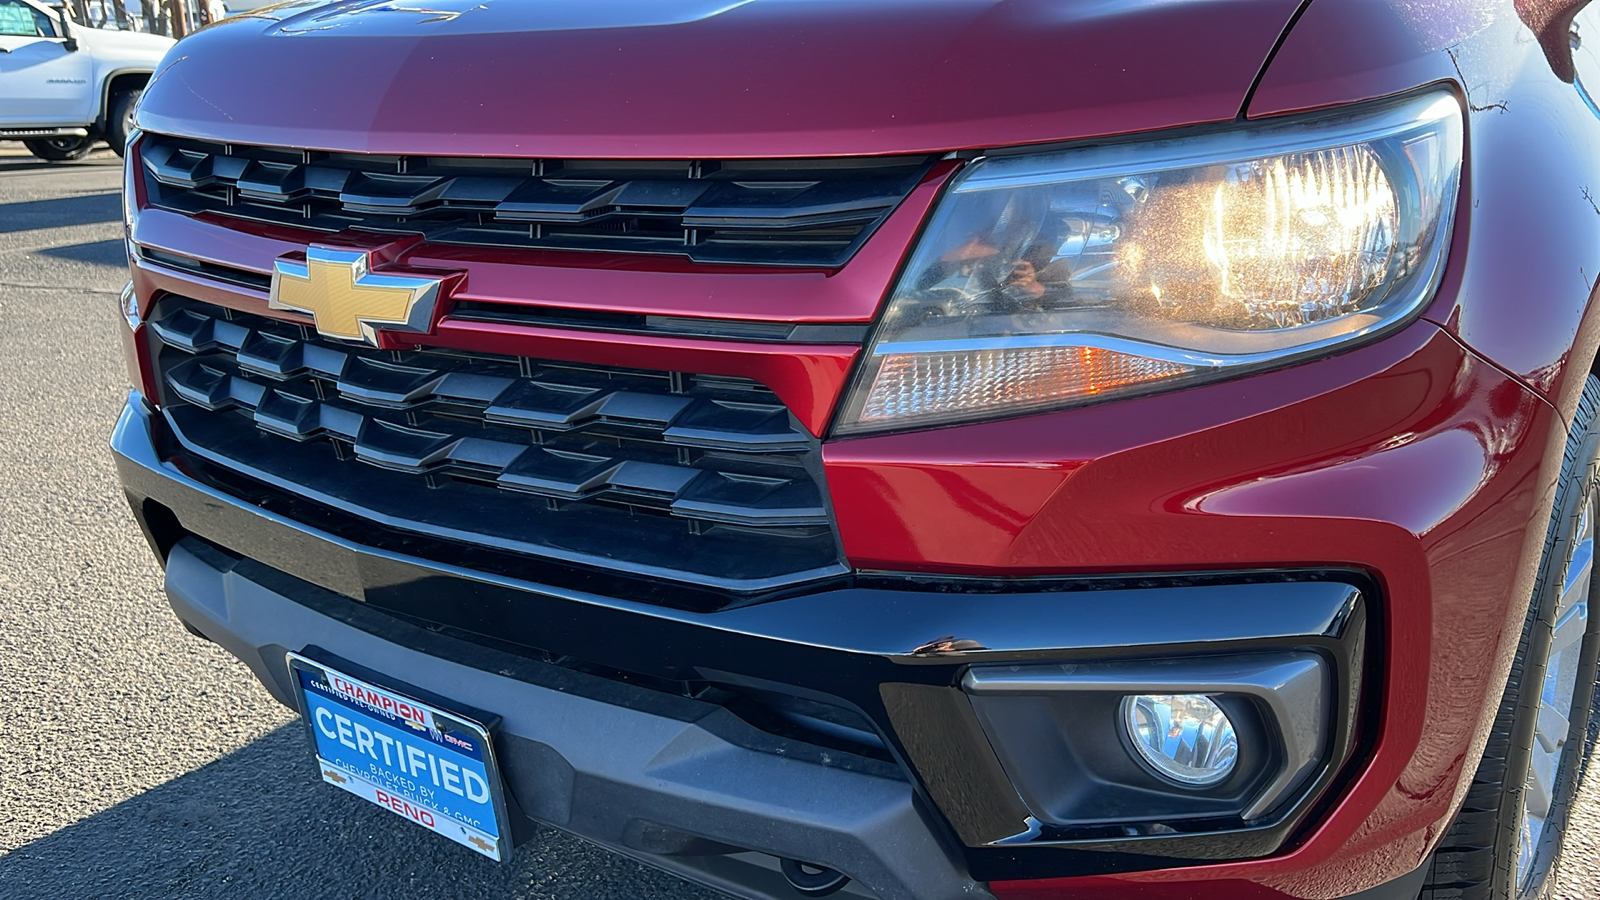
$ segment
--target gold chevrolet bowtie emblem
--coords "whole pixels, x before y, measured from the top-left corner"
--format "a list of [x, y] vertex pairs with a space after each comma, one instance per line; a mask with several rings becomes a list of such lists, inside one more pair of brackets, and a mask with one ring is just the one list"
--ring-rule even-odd
[[372, 254], [367, 251], [310, 246], [303, 262], [287, 257], [275, 261], [269, 301], [270, 308], [296, 311], [312, 315], [319, 334], [329, 337], [378, 345], [378, 325], [388, 330], [428, 332], [445, 278], [410, 274], [372, 272]]

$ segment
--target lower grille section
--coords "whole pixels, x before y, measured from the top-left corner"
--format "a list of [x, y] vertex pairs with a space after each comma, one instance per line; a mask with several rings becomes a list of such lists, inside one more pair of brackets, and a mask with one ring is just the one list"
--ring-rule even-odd
[[747, 379], [587, 366], [444, 350], [381, 352], [330, 342], [295, 324], [169, 296], [159, 303], [150, 322], [164, 414], [183, 454], [279, 491], [393, 529], [530, 557], [527, 578], [541, 579], [541, 565], [577, 566], [743, 594], [767, 592], [844, 573], [822, 486], [819, 446], [769, 390]]

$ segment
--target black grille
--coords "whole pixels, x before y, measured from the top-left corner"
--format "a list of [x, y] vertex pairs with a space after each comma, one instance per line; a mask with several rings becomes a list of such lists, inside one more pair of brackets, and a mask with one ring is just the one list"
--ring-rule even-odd
[[818, 445], [772, 392], [748, 379], [588, 366], [442, 350], [377, 351], [321, 340], [302, 326], [168, 296], [151, 319], [163, 411], [185, 454], [319, 504], [392, 528], [544, 560], [743, 593], [770, 591], [843, 573], [822, 486]]
[[210, 212], [335, 232], [349, 227], [418, 234], [439, 243], [680, 254], [698, 261], [832, 267], [843, 265], [872, 231], [912, 189], [931, 164], [929, 157], [788, 160], [654, 161], [524, 160], [366, 155], [227, 145], [148, 134], [141, 146], [151, 204], [186, 214]]

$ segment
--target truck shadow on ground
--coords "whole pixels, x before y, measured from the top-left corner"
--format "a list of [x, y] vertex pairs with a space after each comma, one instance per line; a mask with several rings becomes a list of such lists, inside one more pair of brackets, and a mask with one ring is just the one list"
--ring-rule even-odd
[[[123, 161], [108, 148], [103, 147], [81, 160], [70, 162], [55, 162], [43, 160], [23, 153], [8, 153], [0, 157], [0, 173], [56, 169], [62, 170], [79, 167], [120, 167]], [[0, 142], [0, 148], [20, 146]]]
[[119, 221], [122, 215], [122, 203], [120, 190], [0, 204], [0, 233], [10, 233], [60, 226], [66, 224], [77, 225]]
[[[331, 897], [478, 898], [528, 898], [585, 900], [710, 897], [681, 881], [545, 828], [500, 866], [318, 781], [301, 724], [294, 721], [227, 756], [0, 857], [0, 895], [54, 897]], [[12, 795], [6, 802], [49, 802], [49, 798]]]
[[128, 262], [125, 242], [121, 240], [104, 240], [44, 249], [36, 251], [39, 255], [78, 262], [122, 268], [127, 266]]

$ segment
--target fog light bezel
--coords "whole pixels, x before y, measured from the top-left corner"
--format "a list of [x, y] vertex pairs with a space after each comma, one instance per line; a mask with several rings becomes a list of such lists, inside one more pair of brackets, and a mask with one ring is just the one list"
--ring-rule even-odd
[[[1333, 762], [1337, 699], [1334, 659], [1315, 649], [1285, 649], [1260, 652], [1054, 664], [971, 666], [961, 683], [1007, 777], [1040, 826], [1067, 840], [1231, 830], [1252, 827], [1298, 801]], [[1140, 694], [1210, 694], [1236, 727], [1240, 754], [1230, 774], [1211, 785], [1181, 785], [1156, 773], [1132, 748], [1120, 719], [1123, 697]], [[1083, 722], [1100, 722], [1099, 728], [1083, 729]]]
[[[1382, 679], [1369, 676], [1384, 669], [1381, 591], [1365, 571], [1350, 569], [1287, 569], [1127, 576], [1054, 576], [1035, 579], [941, 576], [933, 588], [942, 596], [986, 595], [983, 603], [971, 606], [973, 625], [939, 632], [975, 640], [958, 650], [943, 649], [953, 638], [918, 647], [895, 681], [877, 685], [889, 726], [886, 735], [949, 828], [975, 880], [983, 881], [1067, 877], [1206, 864], [1270, 856], [1306, 832], [1322, 805], [1351, 788], [1374, 751], [1382, 720]], [[1259, 820], [1245, 822], [1235, 816], [1183, 823], [1183, 830], [1130, 827], [1077, 828], [1039, 821], [1020, 797], [974, 707], [984, 701], [963, 689], [962, 681], [970, 666], [1003, 667], [1180, 658], [1297, 649], [1321, 652], [1333, 665], [1335, 733], [1327, 764], [1319, 767], [1295, 797]], [[959, 662], [953, 672], [938, 663]], [[1135, 765], [1118, 746], [1117, 756]]]

